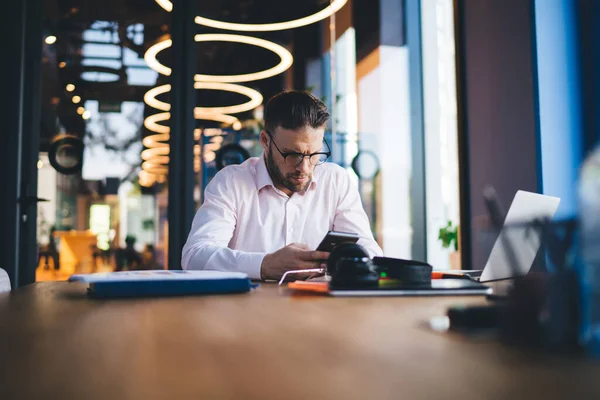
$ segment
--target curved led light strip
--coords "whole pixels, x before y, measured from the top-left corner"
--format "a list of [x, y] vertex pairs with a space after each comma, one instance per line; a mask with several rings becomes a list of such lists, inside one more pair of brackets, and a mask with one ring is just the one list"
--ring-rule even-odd
[[163, 102], [157, 99], [156, 97], [163, 94], [170, 92], [171, 88], [171, 84], [167, 84], [155, 87], [146, 92], [144, 96], [144, 102], [149, 106], [158, 110], [163, 111], [170, 111], [171, 107], [170, 103]]
[[198, 16], [195, 19], [196, 24], [207, 26], [219, 29], [227, 30], [251, 32], [278, 31], [280, 30], [291, 29], [308, 25], [325, 19], [336, 13], [338, 11], [346, 4], [348, 0], [333, 0], [329, 6], [316, 13], [299, 19], [275, 23], [261, 24], [251, 24], [231, 23]]
[[170, 35], [165, 35], [160, 38], [158, 42], [150, 47], [148, 49], [144, 55], [144, 59], [147, 65], [156, 72], [166, 76], [170, 76], [171, 72], [171, 68], [167, 67], [160, 63], [157, 59], [157, 55], [162, 51], [172, 46], [172, 40], [170, 39]]
[[148, 116], [144, 121], [144, 126], [149, 130], [156, 133], [156, 134], [146, 136], [142, 141], [143, 146], [148, 148], [142, 152], [142, 158], [144, 161], [141, 169], [152, 175], [166, 175], [169, 167], [164, 164], [168, 164], [169, 160], [168, 154], [170, 153], [170, 148], [168, 142], [170, 138], [170, 127], [158, 123], [171, 119], [169, 111]]
[[[299, 19], [275, 23], [263, 24], [250, 24], [230, 23], [211, 19], [199, 16], [194, 19], [197, 24], [225, 30], [252, 32], [276, 31], [295, 28], [308, 25], [326, 19], [338, 11], [346, 4], [348, 0], [333, 0], [329, 6], [316, 13]], [[169, 12], [172, 11], [173, 5], [170, 0], [155, 0], [162, 8]]]
[[238, 43], [242, 43], [264, 48], [277, 54], [281, 60], [279, 64], [269, 69], [253, 73], [236, 75], [212, 75], [196, 74], [194, 80], [204, 82], [246, 82], [264, 79], [274, 76], [284, 72], [292, 66], [293, 62], [293, 57], [291, 53], [282, 46], [270, 41], [253, 37], [241, 35], [223, 34], [197, 34], [195, 37], [195, 42], [220, 41]]
[[[253, 89], [239, 85], [217, 82], [195, 82], [194, 87], [197, 89], [221, 90], [241, 94], [251, 98], [248, 102], [232, 106], [214, 107], [195, 107], [194, 112], [201, 115], [214, 114], [232, 114], [239, 113], [251, 110], [259, 106], [263, 101], [263, 96], [257, 91]], [[172, 85], [167, 84], [153, 88], [147, 92], [144, 97], [144, 102], [148, 105], [162, 111], [170, 111], [171, 107], [169, 103], [163, 102], [156, 98], [158, 95], [170, 92]]]
[[142, 170], [138, 172], [139, 183], [140, 185], [146, 187], [150, 187], [155, 183], [156, 179], [155, 175], [149, 173], [143, 170]]
[[[143, 150], [141, 156], [144, 161], [142, 164], [142, 170], [149, 174], [156, 175], [166, 175], [168, 172], [168, 168], [170, 149], [168, 142], [170, 138], [170, 127], [158, 123], [168, 121], [171, 116], [169, 112], [162, 112], [147, 117], [144, 121], [144, 126], [155, 134], [149, 135], [142, 139], [142, 145], [148, 149]], [[242, 128], [241, 122], [235, 117], [228, 115], [216, 114], [212, 112], [206, 112], [200, 111], [194, 113], [196, 119], [210, 120], [225, 123], [231, 125], [234, 130], [238, 130]], [[167, 103], [163, 103], [169, 106]]]
[[219, 82], [195, 82], [194, 85], [195, 89], [221, 90], [240, 94], [246, 96], [251, 99], [248, 102], [232, 106], [212, 107], [197, 107], [194, 109], [201, 113], [222, 114], [235, 114], [251, 110], [262, 104], [263, 100], [261, 93], [253, 89], [239, 85]]
[[195, 119], [202, 120], [206, 120], [224, 123], [231, 126], [234, 130], [241, 130], [242, 126], [241, 122], [236, 117], [228, 115], [200, 112], [195, 111], [194, 113]]
[[155, 0], [158, 5], [168, 12], [171, 12], [173, 8], [173, 3], [169, 0]]
[[144, 121], [144, 126], [149, 130], [153, 132], [165, 134], [170, 134], [170, 127], [158, 124], [158, 122], [166, 121], [170, 119], [170, 112], [162, 112], [164, 113], [159, 113], [148, 116]]
[[[229, 34], [198, 34], [194, 36], [196, 42], [206, 42], [217, 41], [239, 43], [247, 44], [261, 47], [274, 52], [280, 57], [280, 63], [273, 67], [262, 71], [247, 74], [231, 75], [212, 75], [196, 74], [194, 80], [201, 82], [221, 82], [225, 83], [246, 82], [264, 79], [280, 74], [290, 68], [293, 63], [293, 57], [291, 53], [282, 46], [270, 41], [249, 36]], [[160, 63], [157, 59], [158, 54], [172, 45], [172, 39], [166, 38], [152, 46], [148, 49], [144, 56], [147, 65], [155, 71], [163, 75], [169, 76], [172, 72], [171, 68], [167, 67]]]

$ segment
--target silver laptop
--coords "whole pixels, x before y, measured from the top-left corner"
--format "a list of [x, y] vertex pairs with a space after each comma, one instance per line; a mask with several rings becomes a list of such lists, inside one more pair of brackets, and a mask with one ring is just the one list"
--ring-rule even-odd
[[504, 279], [527, 275], [532, 266], [541, 244], [541, 231], [518, 226], [519, 224], [529, 222], [536, 219], [552, 219], [557, 211], [560, 202], [560, 198], [519, 190], [515, 195], [505, 219], [503, 226], [494, 244], [487, 262], [483, 270], [461, 271], [460, 275], [467, 275], [476, 281], [485, 282]]

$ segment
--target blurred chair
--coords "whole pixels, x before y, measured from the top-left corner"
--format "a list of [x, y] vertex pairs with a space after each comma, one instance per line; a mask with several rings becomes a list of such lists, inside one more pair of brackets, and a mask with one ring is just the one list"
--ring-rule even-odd
[[57, 246], [55, 234], [56, 228], [53, 226], [50, 230], [49, 237], [49, 241], [47, 245], [39, 247], [38, 254], [38, 266], [40, 263], [43, 256], [44, 258], [44, 268], [49, 270], [48, 259], [52, 258], [55, 270], [60, 270], [60, 258]]
[[115, 252], [116, 271], [131, 270], [135, 270], [140, 269], [142, 262], [141, 254], [137, 252], [134, 247], [136, 241], [135, 237], [128, 235], [125, 240], [127, 246], [123, 249], [120, 249]]
[[151, 244], [146, 244], [144, 250], [141, 254], [141, 270], [157, 270], [164, 269], [163, 266], [158, 263], [156, 257], [154, 246]]
[[59, 258], [59, 254], [55, 246], [49, 245], [39, 246], [38, 255], [38, 264], [39, 266], [43, 257], [44, 259], [44, 268], [49, 270], [49, 265], [48, 262], [51, 257], [53, 261], [54, 270], [60, 270]]
[[7, 292], [11, 291], [11, 283], [7, 273], [1, 267], [0, 270], [0, 293]]
[[95, 270], [97, 267], [97, 260], [100, 259], [100, 261], [106, 265], [110, 264], [111, 257], [113, 252], [113, 250], [110, 246], [108, 250], [103, 250], [97, 247], [97, 244], [90, 245], [92, 257], [92, 265]]

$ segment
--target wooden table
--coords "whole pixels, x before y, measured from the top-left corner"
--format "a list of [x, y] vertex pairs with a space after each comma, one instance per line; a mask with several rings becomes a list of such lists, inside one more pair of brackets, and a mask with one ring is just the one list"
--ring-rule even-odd
[[86, 297], [84, 285], [50, 281], [25, 287], [10, 294], [0, 294], [0, 398], [7, 399], [390, 399], [600, 399], [600, 365], [594, 362], [531, 354], [485, 340], [469, 340], [456, 334], [435, 333], [422, 325], [428, 318], [444, 314], [449, 305], [464, 302], [483, 302], [482, 298], [358, 298], [296, 297], [280, 294], [276, 286], [264, 284], [253, 293], [241, 295], [130, 300], [95, 300]]

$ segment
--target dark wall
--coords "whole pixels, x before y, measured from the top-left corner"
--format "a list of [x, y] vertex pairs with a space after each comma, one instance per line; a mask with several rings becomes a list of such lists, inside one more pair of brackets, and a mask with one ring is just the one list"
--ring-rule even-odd
[[584, 123], [584, 145], [586, 152], [590, 150], [599, 142], [600, 136], [600, 99], [598, 95], [600, 90], [600, 2], [596, 0], [576, 0], [579, 26], [579, 43], [581, 58], [580, 62], [581, 68], [583, 100], [582, 100]]
[[487, 212], [482, 199], [482, 190], [489, 183], [496, 188], [504, 208], [508, 208], [517, 190], [539, 191], [540, 179], [536, 109], [535, 58], [533, 0], [456, 0], [457, 85], [459, 114], [459, 145], [461, 192], [461, 216], [463, 255], [466, 268], [483, 268], [492, 247], [480, 244], [480, 229]]

